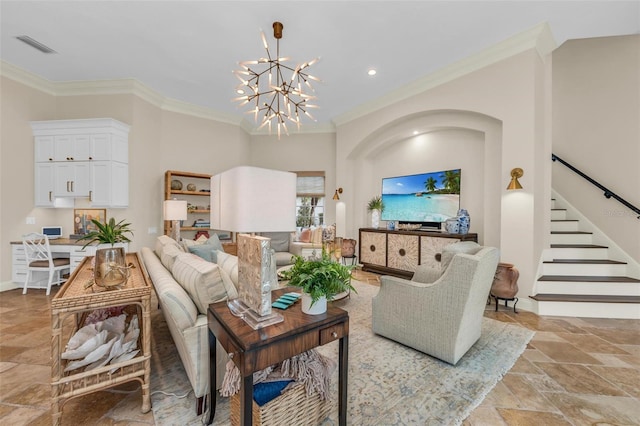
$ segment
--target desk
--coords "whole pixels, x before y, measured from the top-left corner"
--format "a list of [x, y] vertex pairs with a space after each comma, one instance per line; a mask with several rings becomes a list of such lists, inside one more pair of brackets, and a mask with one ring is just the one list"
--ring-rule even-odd
[[[240, 403], [240, 423], [247, 426], [252, 425], [253, 381], [253, 373], [303, 352], [339, 339], [339, 425], [346, 426], [347, 408], [347, 383], [349, 318], [347, 312], [334, 306], [328, 306], [326, 314], [310, 315], [301, 313], [301, 306], [298, 302], [286, 310], [278, 311], [284, 318], [283, 322], [255, 331], [241, 319], [232, 315], [224, 301], [209, 305], [208, 320], [210, 333], [215, 337], [210, 352], [210, 383], [215, 383], [216, 371], [216, 349], [215, 340], [219, 341], [223, 348], [232, 355], [232, 360], [241, 372]], [[215, 386], [210, 386], [211, 409], [207, 424], [211, 424], [215, 413]], [[293, 286], [272, 291], [272, 301], [285, 293], [296, 290]]]
[[[65, 238], [60, 238], [49, 240], [51, 251], [54, 257], [70, 258], [70, 275], [78, 267], [85, 257], [90, 256], [94, 256], [98, 245], [94, 243], [84, 248], [86, 241], [82, 241]], [[26, 257], [22, 241], [10, 241], [12, 249], [12, 281], [20, 286], [24, 285], [27, 271], [26, 266]], [[45, 273], [41, 273], [35, 272], [35, 274], [41, 274], [41, 278], [28, 284], [28, 288], [46, 288], [46, 284]], [[128, 250], [128, 243], [116, 243], [115, 247], [124, 247]]]
[[[51, 371], [52, 398], [51, 406], [53, 425], [61, 424], [62, 407], [69, 399], [135, 380], [142, 383], [142, 412], [146, 413], [151, 409], [150, 398], [150, 310], [151, 284], [143, 264], [136, 253], [128, 253], [125, 260], [133, 265], [130, 276], [123, 289], [107, 290], [94, 286], [85, 289], [83, 285], [94, 277], [90, 257], [85, 259], [51, 301], [52, 338], [51, 343], [52, 358]], [[67, 361], [60, 359], [66, 345], [62, 338], [65, 319], [70, 315], [76, 315], [76, 330], [82, 325], [78, 324], [83, 314], [100, 308], [122, 306], [136, 306], [140, 329], [139, 344], [140, 351], [134, 358], [84, 372], [80, 369], [64, 373]]]

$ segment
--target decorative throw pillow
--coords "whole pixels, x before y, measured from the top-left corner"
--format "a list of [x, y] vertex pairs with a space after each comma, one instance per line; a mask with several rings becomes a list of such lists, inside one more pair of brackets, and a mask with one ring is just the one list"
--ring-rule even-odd
[[229, 277], [217, 264], [208, 262], [195, 255], [188, 253], [184, 253], [176, 257], [173, 267], [172, 272], [175, 279], [185, 290], [191, 298], [201, 314], [207, 314], [208, 305], [229, 298], [234, 298], [238, 296], [235, 288]]
[[154, 250], [159, 259], [163, 251], [163, 248], [167, 245], [174, 245], [179, 249], [181, 249], [179, 243], [170, 237], [166, 235], [162, 235], [157, 237]]
[[218, 251], [217, 256], [217, 263], [226, 273], [230, 278], [236, 286], [238, 282], [238, 257], [227, 253], [223, 251]]
[[189, 252], [197, 255], [205, 260], [215, 263], [217, 262], [217, 251], [224, 251], [217, 234], [213, 234], [205, 243], [192, 245], [188, 247]]
[[298, 241], [305, 243], [307, 243], [311, 242], [311, 229], [307, 228], [306, 228], [301, 231], [299, 236]]
[[168, 244], [164, 246], [160, 255], [160, 260], [163, 265], [167, 270], [171, 271], [176, 257], [182, 253], [185, 253], [179, 247], [175, 245]]

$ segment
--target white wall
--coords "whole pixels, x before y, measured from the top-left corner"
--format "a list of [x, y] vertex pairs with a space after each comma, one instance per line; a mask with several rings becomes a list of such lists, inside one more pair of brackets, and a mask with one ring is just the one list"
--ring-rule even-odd
[[286, 171], [325, 171], [325, 224], [333, 224], [336, 220], [335, 209], [336, 203], [332, 199], [335, 190], [340, 184], [335, 181], [335, 133], [310, 133], [308, 134], [299, 134], [288, 136], [282, 136], [279, 141], [276, 136], [253, 136], [251, 141], [250, 156], [250, 164], [254, 166]]
[[[598, 38], [566, 42], [553, 53], [553, 149], [554, 153], [635, 206], [640, 206], [640, 35]], [[558, 163], [553, 163], [553, 188], [634, 259], [640, 262], [640, 221], [634, 212], [613, 199], [606, 199], [599, 189]]]
[[[1, 119], [2, 125], [1, 164], [0, 247], [0, 282], [11, 281], [11, 241], [20, 241], [23, 234], [40, 230], [43, 225], [62, 225], [64, 234], [73, 232], [73, 209], [33, 208], [34, 188], [33, 139], [29, 121], [40, 120], [111, 117], [130, 125], [129, 144], [129, 207], [125, 209], [107, 209], [107, 216], [130, 221], [134, 232], [132, 251], [137, 251], [146, 246], [153, 246], [156, 236], [163, 233], [162, 206], [165, 171], [171, 169], [214, 174], [249, 161], [250, 137], [238, 126], [163, 110], [133, 95], [51, 96], [10, 79], [2, 77]], [[90, 207], [87, 200], [76, 200], [76, 208]], [[25, 225], [26, 216], [36, 217], [36, 225]], [[155, 228], [158, 233], [150, 233], [150, 228]]]
[[[431, 132], [443, 129], [464, 129], [482, 134], [482, 154], [474, 159], [481, 164], [477, 167], [466, 166], [478, 174], [471, 175], [463, 170], [463, 176], [480, 182], [483, 200], [482, 211], [483, 223], [472, 218], [472, 230], [480, 234], [480, 242], [500, 248], [502, 261], [514, 263], [520, 271], [520, 294], [522, 299], [531, 294], [543, 242], [533, 236], [548, 227], [544, 217], [536, 216], [534, 209], [534, 197], [540, 198], [540, 204], [549, 203], [550, 191], [543, 186], [546, 175], [550, 174], [550, 164], [534, 161], [541, 152], [550, 156], [550, 141], [546, 138], [545, 121], [539, 117], [545, 110], [544, 96], [548, 78], [543, 59], [536, 49], [531, 49], [501, 61], [362, 116], [337, 127], [337, 179], [346, 182], [347, 226], [349, 235], [355, 236], [359, 227], [367, 226], [366, 200], [380, 193], [380, 181], [374, 173], [375, 165], [372, 161], [382, 152], [395, 152], [418, 125], [421, 131]], [[521, 180], [524, 189], [515, 193], [505, 190], [510, 178], [510, 170], [515, 167], [522, 167], [526, 174]], [[402, 158], [394, 157], [394, 161], [400, 164], [410, 164], [413, 160], [408, 150]], [[438, 169], [448, 168], [450, 160], [446, 159]], [[482, 205], [474, 196], [467, 195], [475, 205]]]

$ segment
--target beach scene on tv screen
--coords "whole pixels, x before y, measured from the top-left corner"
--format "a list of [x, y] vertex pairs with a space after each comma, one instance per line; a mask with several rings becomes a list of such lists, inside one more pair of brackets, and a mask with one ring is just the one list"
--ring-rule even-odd
[[456, 217], [460, 202], [460, 169], [450, 170], [403, 176], [383, 178], [382, 185], [382, 199], [384, 206], [381, 219], [389, 221], [424, 222], [444, 222], [447, 218]]

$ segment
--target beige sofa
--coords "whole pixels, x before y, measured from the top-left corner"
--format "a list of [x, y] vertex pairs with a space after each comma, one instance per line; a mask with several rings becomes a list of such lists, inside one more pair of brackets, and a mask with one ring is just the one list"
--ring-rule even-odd
[[[231, 297], [237, 297], [236, 287], [237, 281], [237, 257], [224, 253], [218, 252], [217, 263], [212, 263], [184, 250], [177, 242], [166, 236], [159, 236], [153, 251], [146, 247], [141, 250], [142, 258], [152, 282], [163, 314], [196, 397], [196, 412], [202, 414], [204, 398], [209, 393], [209, 335], [206, 311], [208, 304]], [[218, 343], [216, 389], [220, 388], [224, 375], [226, 363], [228, 359], [223, 348]]]

